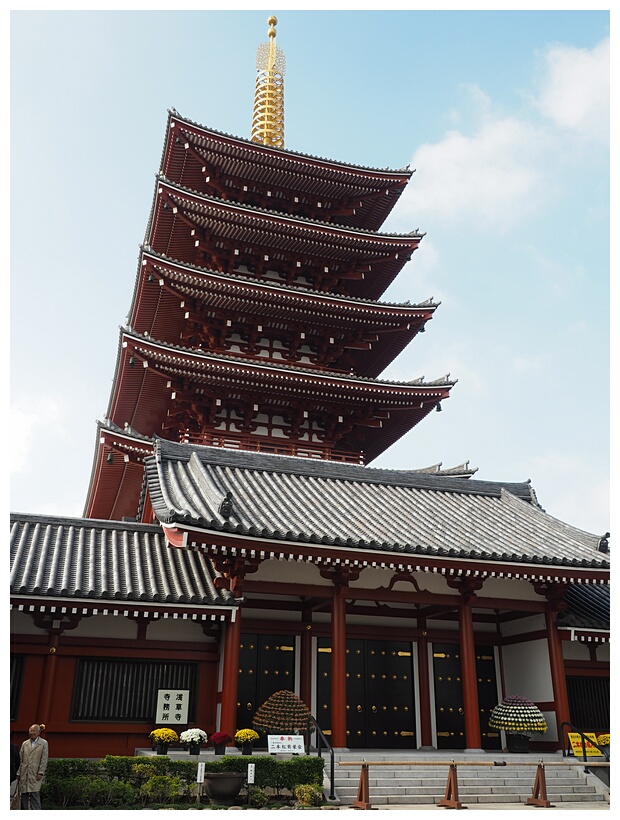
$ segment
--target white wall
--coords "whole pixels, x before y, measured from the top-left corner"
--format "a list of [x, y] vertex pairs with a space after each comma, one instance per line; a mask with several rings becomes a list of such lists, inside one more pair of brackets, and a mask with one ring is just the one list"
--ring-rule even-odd
[[553, 691], [548, 650], [546, 639], [542, 639], [503, 646], [502, 651], [506, 695], [512, 695], [517, 694], [527, 698], [534, 702], [541, 701], [553, 701]]

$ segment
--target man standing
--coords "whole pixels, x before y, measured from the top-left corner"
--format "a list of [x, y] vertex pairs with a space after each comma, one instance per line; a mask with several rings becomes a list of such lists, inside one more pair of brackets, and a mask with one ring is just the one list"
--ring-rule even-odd
[[34, 724], [29, 728], [29, 739], [22, 744], [20, 752], [19, 785], [21, 796], [21, 810], [41, 810], [40, 791], [48, 760], [48, 744], [46, 740], [40, 737], [41, 730], [46, 728], [42, 725]]

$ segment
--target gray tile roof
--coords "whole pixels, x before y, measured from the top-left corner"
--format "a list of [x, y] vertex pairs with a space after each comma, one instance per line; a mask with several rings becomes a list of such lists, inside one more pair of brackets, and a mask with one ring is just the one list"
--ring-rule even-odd
[[15, 596], [37, 596], [117, 602], [184, 604], [224, 608], [231, 602], [230, 592], [215, 589], [211, 561], [200, 553], [168, 547], [160, 525], [150, 525], [34, 515], [12, 514], [10, 542], [11, 565], [10, 584], [11, 594]]
[[564, 598], [567, 608], [559, 613], [557, 622], [560, 627], [572, 627], [578, 629], [593, 629], [610, 630], [610, 598], [611, 594], [610, 587], [606, 585], [574, 585], [569, 588]]
[[[154, 456], [146, 459], [147, 482], [155, 513], [162, 522], [265, 539], [349, 547], [399, 553], [582, 568], [609, 568], [608, 556], [598, 551], [599, 538], [551, 517], [538, 506], [530, 483], [490, 482], [409, 471], [375, 469], [362, 466], [181, 444], [156, 439]], [[219, 513], [220, 506], [229, 493], [233, 509], [228, 517]]]

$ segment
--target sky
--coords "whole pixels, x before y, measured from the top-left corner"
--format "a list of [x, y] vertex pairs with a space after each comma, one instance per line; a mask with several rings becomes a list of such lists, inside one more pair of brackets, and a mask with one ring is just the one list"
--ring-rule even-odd
[[278, 15], [277, 44], [285, 53], [285, 148], [362, 166], [415, 169], [411, 182], [381, 231], [403, 233], [419, 228], [426, 236], [383, 300], [416, 303], [432, 297], [441, 303], [426, 331], [381, 376], [396, 381], [449, 376], [458, 380], [450, 399], [370, 465], [414, 470], [439, 463], [446, 469], [468, 461], [478, 480], [531, 481], [541, 507], [553, 516], [597, 535], [610, 531], [610, 300], [609, 11], [416, 10], [413, 4], [391, 10], [297, 10], [291, 5], [227, 10], [25, 11], [14, 3], [10, 18], [10, 429], [10, 509], [15, 512], [79, 516], [83, 513], [96, 443], [96, 421], [105, 417], [116, 362], [119, 330], [128, 314], [163, 146], [168, 109], [215, 130], [246, 138], [250, 137], [257, 45], [267, 40], [267, 16]]

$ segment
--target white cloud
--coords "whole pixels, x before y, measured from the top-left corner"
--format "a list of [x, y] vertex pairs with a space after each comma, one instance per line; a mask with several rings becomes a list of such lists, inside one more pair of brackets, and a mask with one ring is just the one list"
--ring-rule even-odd
[[24, 399], [13, 405], [10, 412], [12, 434], [10, 438], [10, 474], [17, 474], [29, 468], [35, 460], [32, 452], [35, 448], [35, 439], [44, 437], [49, 434], [51, 427], [55, 432], [59, 429], [62, 415], [59, 403], [51, 396], [42, 396], [28, 400]]
[[524, 115], [508, 116], [496, 114], [492, 100], [478, 86], [464, 86], [467, 96], [462, 108], [476, 117], [477, 125], [471, 135], [455, 129], [448, 132], [438, 143], [421, 145], [412, 159], [412, 166], [417, 169], [413, 182], [406, 190], [399, 205], [399, 217], [410, 225], [422, 213], [428, 229], [433, 219], [442, 224], [452, 222], [483, 230], [508, 230], [549, 201], [562, 188], [561, 158], [578, 147], [574, 141], [567, 145], [567, 136], [596, 141], [600, 144], [609, 140], [609, 41], [605, 40], [591, 50], [558, 45], [549, 48], [545, 55], [545, 71], [537, 97], [530, 97], [530, 115], [542, 115], [543, 121], [538, 121]]
[[468, 136], [456, 131], [449, 132], [440, 143], [422, 145], [415, 153], [412, 164], [417, 170], [414, 182], [403, 194], [405, 204], [403, 210], [418, 214], [423, 213], [426, 220], [436, 216], [443, 220], [478, 222], [483, 227], [506, 229], [537, 206], [541, 193], [543, 173], [537, 157], [541, 147], [541, 136], [538, 129], [515, 118], [493, 119], [486, 117], [475, 135]]
[[584, 138], [605, 144], [609, 144], [610, 108], [610, 44], [607, 38], [591, 50], [558, 45], [550, 48], [545, 56], [547, 72], [536, 104], [542, 115], [551, 120], [557, 127], [575, 132]]

